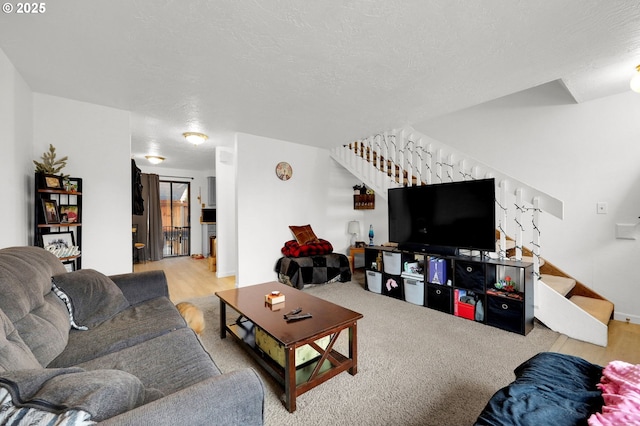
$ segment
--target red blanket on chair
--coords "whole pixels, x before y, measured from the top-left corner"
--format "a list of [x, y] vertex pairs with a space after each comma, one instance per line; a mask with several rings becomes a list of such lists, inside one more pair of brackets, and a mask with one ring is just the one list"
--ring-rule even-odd
[[303, 257], [328, 254], [333, 253], [333, 248], [330, 242], [319, 238], [319, 242], [315, 243], [310, 243], [302, 245], [298, 244], [296, 240], [287, 241], [281, 251], [284, 256], [291, 257]]

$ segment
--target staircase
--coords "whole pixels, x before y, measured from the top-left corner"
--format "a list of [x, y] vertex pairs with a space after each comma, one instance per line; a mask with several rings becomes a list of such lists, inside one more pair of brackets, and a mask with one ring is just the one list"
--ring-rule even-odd
[[[498, 241], [496, 252], [499, 257], [530, 261], [534, 266], [534, 275], [537, 279], [534, 294], [534, 312], [537, 319], [553, 330], [572, 338], [603, 346], [607, 346], [608, 322], [612, 317], [614, 308], [613, 304], [541, 258], [541, 231], [539, 225], [539, 214], [544, 213], [563, 219], [563, 202], [484, 164], [448, 146], [419, 133], [410, 128], [405, 128], [381, 133], [332, 150], [330, 156], [385, 200], [388, 188], [486, 178], [495, 178], [497, 184], [496, 197], [496, 211], [498, 219]], [[524, 244], [525, 233], [532, 249], [527, 249]]]
[[[540, 276], [536, 283], [534, 291], [534, 314], [537, 319], [553, 330], [575, 339], [606, 347], [608, 342], [608, 321], [613, 317], [614, 305], [609, 301], [551, 264], [541, 259]], [[522, 260], [530, 261], [529, 250], [525, 249], [525, 255]]]

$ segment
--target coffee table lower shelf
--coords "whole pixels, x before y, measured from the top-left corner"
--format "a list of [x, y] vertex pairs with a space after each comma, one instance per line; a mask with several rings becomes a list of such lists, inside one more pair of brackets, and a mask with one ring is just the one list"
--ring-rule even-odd
[[[274, 378], [285, 389], [284, 403], [289, 412], [295, 411], [295, 398], [340, 373], [348, 370], [353, 376], [358, 370], [352, 358], [348, 357], [333, 349], [329, 350], [321, 366], [317, 364], [322, 360], [324, 353], [313, 359], [293, 368], [295, 372], [295, 380], [287, 373], [287, 368], [280, 365], [258, 347], [255, 341], [255, 325], [249, 320], [242, 320], [225, 326], [225, 330], [236, 339], [252, 358]], [[331, 348], [344, 328], [338, 328], [318, 336], [314, 336], [313, 341], [329, 335], [331, 336], [331, 342], [328, 347]], [[300, 342], [290, 349], [295, 352], [295, 348], [311, 342]], [[353, 333], [353, 329], [348, 326], [349, 334]], [[352, 327], [355, 328], [355, 322]]]

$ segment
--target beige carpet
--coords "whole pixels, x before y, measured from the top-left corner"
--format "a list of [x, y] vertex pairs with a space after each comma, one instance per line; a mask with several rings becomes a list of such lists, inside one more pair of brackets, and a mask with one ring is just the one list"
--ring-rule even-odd
[[[538, 323], [526, 337], [366, 291], [360, 283], [352, 282], [320, 285], [305, 289], [310, 293], [361, 313], [365, 316], [358, 324], [358, 375], [342, 373], [299, 397], [296, 412], [289, 414], [280, 401], [282, 390], [240, 347], [233, 338], [219, 339], [219, 302], [215, 296], [191, 300], [205, 311], [207, 327], [202, 337], [203, 344], [223, 372], [249, 366], [255, 368], [264, 380], [266, 392], [265, 421], [266, 425], [411, 425], [456, 426], [471, 425], [493, 393], [513, 380], [513, 368], [538, 352], [549, 350], [559, 335]], [[346, 348], [346, 335], [341, 337], [339, 348]]]

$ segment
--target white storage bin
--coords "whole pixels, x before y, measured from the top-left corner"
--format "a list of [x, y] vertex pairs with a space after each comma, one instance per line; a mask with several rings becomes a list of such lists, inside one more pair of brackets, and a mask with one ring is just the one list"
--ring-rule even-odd
[[383, 251], [383, 266], [384, 272], [393, 275], [400, 275], [402, 270], [401, 259], [401, 253], [398, 253]]
[[380, 294], [382, 290], [382, 273], [374, 271], [366, 270], [366, 278], [368, 289], [369, 291]]
[[420, 281], [412, 279], [404, 278], [404, 289], [405, 301], [418, 305], [424, 305], [424, 281]]

